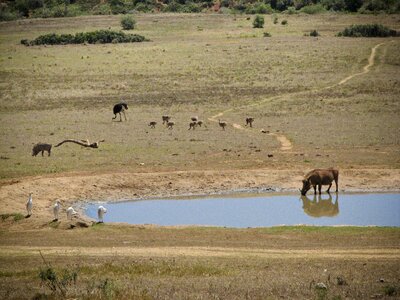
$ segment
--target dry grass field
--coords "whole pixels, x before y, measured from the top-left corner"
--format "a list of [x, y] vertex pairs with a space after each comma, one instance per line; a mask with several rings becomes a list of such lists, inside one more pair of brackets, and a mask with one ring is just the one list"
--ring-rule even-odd
[[[136, 31], [152, 41], [143, 43], [98, 45], [26, 46], [20, 44], [20, 39], [32, 39], [44, 33], [70, 33], [109, 28], [119, 30], [119, 16], [97, 16], [55, 19], [32, 19], [0, 23], [0, 272], [0, 299], [57, 299], [63, 296], [58, 287], [56, 294], [40, 282], [39, 271], [46, 267], [39, 250], [60, 276], [63, 269], [78, 272], [77, 282], [67, 288], [66, 298], [99, 299], [339, 299], [397, 298], [400, 294], [400, 234], [397, 228], [344, 228], [287, 227], [248, 229], [111, 225], [98, 225], [70, 230], [71, 223], [63, 217], [51, 224], [51, 206], [56, 198], [61, 200], [64, 209], [77, 201], [212, 193], [243, 188], [254, 189], [268, 186], [294, 192], [306, 170], [334, 166], [341, 170], [340, 191], [398, 191], [400, 187], [400, 55], [400, 38], [338, 38], [335, 34], [352, 24], [380, 23], [400, 31], [400, 15], [344, 15], [340, 14], [302, 15], [278, 15], [279, 23], [273, 24], [271, 15], [265, 15], [265, 29], [252, 29], [252, 20], [245, 15], [201, 14], [138, 14]], [[97, 140], [105, 139], [98, 149], [83, 148], [73, 143], [54, 148], [50, 157], [31, 157], [32, 146], [38, 142], [56, 144], [67, 138]], [[121, 100], [128, 102], [127, 122], [112, 122], [112, 106]], [[29, 190], [34, 192], [34, 215], [27, 219], [20, 219]], [[196, 114], [206, 125], [188, 131], [190, 118]], [[176, 124], [173, 130], [167, 130], [160, 119], [168, 113]], [[244, 125], [247, 115], [255, 118], [253, 129]], [[218, 118], [229, 123], [224, 132], [218, 125]], [[315, 29], [321, 34], [318, 38], [304, 35]], [[153, 120], [159, 122], [154, 130], [146, 125]], [[327, 286], [327, 290], [316, 287], [321, 282]], [[279, 24], [284, 18], [289, 22], [286, 26]]]

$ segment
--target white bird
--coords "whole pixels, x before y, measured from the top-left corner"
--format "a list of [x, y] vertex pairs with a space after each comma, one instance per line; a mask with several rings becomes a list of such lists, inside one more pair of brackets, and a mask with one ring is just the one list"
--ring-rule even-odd
[[27, 217], [28, 217], [32, 215], [33, 203], [32, 198], [32, 194], [34, 193], [29, 193], [29, 197], [27, 203], [26, 201]]
[[54, 219], [54, 221], [58, 221], [58, 217], [61, 206], [59, 200], [56, 200], [56, 201], [53, 207]]
[[99, 206], [98, 209], [98, 215], [99, 223], [103, 223], [103, 218], [105, 213], [107, 213], [107, 209], [105, 207], [101, 206]]
[[77, 214], [77, 213], [74, 209], [73, 207], [69, 207], [66, 211], [67, 215], [67, 219], [72, 220], [72, 216]]

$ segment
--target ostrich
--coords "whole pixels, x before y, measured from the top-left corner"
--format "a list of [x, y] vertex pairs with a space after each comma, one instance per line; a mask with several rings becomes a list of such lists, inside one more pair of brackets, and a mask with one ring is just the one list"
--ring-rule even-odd
[[69, 207], [66, 211], [67, 214], [67, 218], [68, 220], [72, 220], [73, 215], [76, 215], [77, 213], [74, 209], [73, 207]]
[[56, 200], [56, 201], [53, 207], [54, 219], [54, 221], [58, 221], [58, 217], [61, 206], [59, 200]]
[[123, 114], [126, 122], [127, 120], [125, 113], [125, 110], [128, 110], [128, 107], [126, 103], [125, 102], [121, 102], [117, 104], [113, 107], [114, 118], [112, 118], [113, 120], [117, 118], [117, 114], [119, 114], [120, 118], [120, 122], [122, 122], [121, 112]]
[[99, 223], [103, 223], [104, 222], [103, 219], [105, 213], [107, 213], [107, 209], [105, 207], [101, 206], [99, 206], [98, 209], [98, 215]]
[[32, 196], [33, 193], [29, 193], [29, 196], [27, 202], [26, 201], [27, 216], [26, 216], [27, 218], [31, 216], [32, 214], [33, 205]]

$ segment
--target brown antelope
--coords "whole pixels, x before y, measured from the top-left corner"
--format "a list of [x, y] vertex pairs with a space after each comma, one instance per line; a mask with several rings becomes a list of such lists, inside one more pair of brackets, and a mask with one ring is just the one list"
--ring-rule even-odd
[[250, 125], [251, 128], [252, 126], [253, 121], [254, 123], [254, 118], [250, 117], [247, 117], [246, 120], [246, 125], [244, 126]]
[[155, 128], [155, 125], [158, 123], [154, 121], [152, 121], [147, 125], [151, 127], [151, 128]]
[[315, 169], [306, 174], [303, 180], [303, 186], [301, 190], [300, 189], [302, 196], [306, 195], [307, 191], [313, 187], [314, 189], [314, 194], [316, 194], [316, 187], [318, 186], [319, 195], [321, 193], [322, 185], [329, 185], [328, 190], [327, 188], [327, 193], [329, 193], [333, 181], [335, 181], [336, 188], [336, 192], [338, 192], [338, 181], [339, 171], [336, 169], [331, 168], [327, 169]]
[[224, 131], [225, 129], [225, 128], [227, 125], [228, 124], [224, 121], [218, 120], [219, 125]]
[[168, 123], [171, 118], [171, 117], [167, 115], [163, 115], [162, 118], [163, 123], [162, 124]]
[[196, 125], [197, 127], [197, 122], [195, 121], [191, 122], [189, 124], [189, 129], [188, 130], [192, 129], [195, 130]]
[[171, 130], [174, 128], [172, 127], [176, 124], [172, 121], [168, 121], [167, 124], [167, 128]]

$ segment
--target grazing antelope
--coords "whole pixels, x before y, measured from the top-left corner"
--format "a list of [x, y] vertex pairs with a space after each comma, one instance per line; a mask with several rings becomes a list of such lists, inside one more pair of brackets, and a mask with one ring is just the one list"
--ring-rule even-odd
[[151, 127], [151, 128], [155, 128], [155, 125], [158, 123], [154, 121], [152, 121], [147, 125]]
[[191, 119], [192, 122], [197, 122], [198, 120], [198, 116], [192, 116]]
[[171, 116], [165, 115], [163, 115], [162, 118], [163, 123], [162, 124], [168, 123], [171, 118]]
[[112, 118], [113, 120], [117, 118], [117, 114], [119, 114], [120, 118], [120, 122], [122, 122], [121, 112], [123, 114], [126, 122], [127, 120], [125, 113], [125, 110], [128, 110], [128, 107], [126, 103], [125, 102], [121, 102], [117, 104], [113, 107], [114, 118]]
[[176, 124], [172, 121], [168, 121], [167, 124], [167, 128], [171, 130], [174, 128], [172, 127]]
[[189, 124], [189, 129], [187, 130], [193, 129], [194, 131], [197, 124], [197, 122], [195, 121], [191, 122]]
[[218, 120], [219, 125], [224, 131], [225, 129], [225, 128], [227, 125], [228, 124], [224, 121]]
[[250, 117], [247, 117], [246, 120], [246, 125], [244, 126], [250, 125], [251, 128], [252, 126], [253, 121], [254, 123], [254, 118]]
[[46, 151], [48, 152], [48, 156], [50, 156], [51, 152], [52, 145], [50, 144], [42, 143], [38, 143], [34, 145], [32, 151], [32, 156], [37, 156], [37, 155], [40, 151], [42, 154], [43, 157], [44, 155], [44, 151]]

